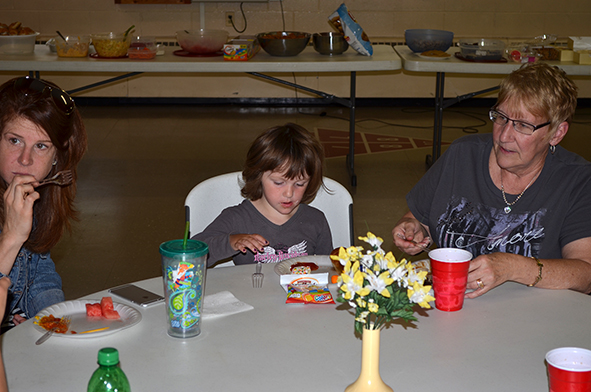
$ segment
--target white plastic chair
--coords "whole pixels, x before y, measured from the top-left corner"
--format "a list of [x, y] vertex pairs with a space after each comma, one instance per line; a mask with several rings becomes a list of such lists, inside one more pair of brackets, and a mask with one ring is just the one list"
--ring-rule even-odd
[[[213, 177], [198, 184], [191, 190], [186, 198], [185, 204], [188, 208], [191, 236], [201, 232], [227, 207], [239, 204], [244, 200], [240, 192], [242, 179], [241, 172], [233, 172]], [[353, 217], [353, 201], [351, 195], [345, 187], [336, 181], [327, 177], [323, 177], [324, 183], [330, 193], [321, 187], [316, 197], [310, 205], [322, 211], [326, 216], [331, 232], [334, 247], [350, 247], [354, 242]]]

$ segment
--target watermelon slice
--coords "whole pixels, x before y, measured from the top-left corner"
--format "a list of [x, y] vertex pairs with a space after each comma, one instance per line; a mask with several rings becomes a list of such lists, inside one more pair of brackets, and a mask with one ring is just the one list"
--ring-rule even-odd
[[101, 307], [99, 303], [95, 303], [91, 304], [92, 303], [87, 303], [86, 306], [86, 313], [87, 317], [98, 317], [98, 318], [102, 317], [102, 312]]
[[102, 313], [102, 316], [108, 319], [120, 319], [120, 316], [117, 311], [114, 310], [113, 306], [113, 302], [111, 297], [102, 297], [100, 305]]

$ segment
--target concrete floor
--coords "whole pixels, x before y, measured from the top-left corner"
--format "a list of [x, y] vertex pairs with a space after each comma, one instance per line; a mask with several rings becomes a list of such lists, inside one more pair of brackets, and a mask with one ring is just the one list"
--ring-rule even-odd
[[[79, 168], [79, 192], [77, 198], [80, 219], [71, 235], [65, 235], [51, 253], [62, 279], [66, 298], [72, 299], [113, 286], [160, 275], [159, 244], [166, 240], [182, 238], [184, 230], [184, 199], [194, 185], [212, 176], [241, 169], [249, 144], [262, 130], [291, 121], [316, 132], [333, 155], [343, 150], [343, 140], [338, 135], [348, 135], [348, 110], [336, 107], [320, 108], [263, 108], [228, 106], [205, 107], [178, 106], [89, 106], [81, 108], [89, 136], [89, 149]], [[394, 224], [406, 211], [405, 195], [426, 171], [425, 158], [432, 150], [428, 144], [432, 138], [433, 110], [429, 108], [378, 107], [357, 109], [357, 130], [360, 134], [364, 152], [355, 156], [355, 169], [358, 179], [357, 188], [350, 187], [344, 156], [326, 158], [326, 175], [340, 182], [350, 190], [354, 199], [355, 236], [363, 235], [369, 230], [385, 239], [383, 249], [401, 253], [392, 244], [391, 231]], [[487, 118], [488, 107], [452, 108], [445, 111], [443, 141], [449, 142], [468, 133], [491, 131], [492, 127]], [[589, 144], [591, 109], [577, 111], [576, 121], [562, 145], [591, 160]]]

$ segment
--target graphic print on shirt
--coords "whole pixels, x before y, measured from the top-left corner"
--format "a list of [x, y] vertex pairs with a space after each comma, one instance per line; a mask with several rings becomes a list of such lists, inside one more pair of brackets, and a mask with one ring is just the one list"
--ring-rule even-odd
[[254, 259], [255, 262], [270, 263], [276, 263], [288, 259], [296, 257], [304, 256], [308, 256], [307, 249], [307, 242], [308, 241], [304, 240], [297, 244], [290, 246], [281, 243], [272, 246], [270, 245], [263, 248], [263, 253], [259, 253], [255, 254]]
[[527, 256], [538, 255], [543, 241], [545, 229], [542, 222], [547, 212], [545, 208], [533, 212], [519, 213], [513, 212], [506, 214], [502, 208], [494, 208], [479, 204], [474, 204], [462, 197], [452, 197], [445, 212], [438, 219], [436, 230], [437, 239], [441, 247], [450, 247], [464, 249], [470, 251], [473, 255], [488, 254], [496, 252], [503, 252]]

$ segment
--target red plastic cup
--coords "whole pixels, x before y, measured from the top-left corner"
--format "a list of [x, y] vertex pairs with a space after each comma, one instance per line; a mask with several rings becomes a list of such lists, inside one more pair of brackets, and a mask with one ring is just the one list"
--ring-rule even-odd
[[443, 311], [457, 311], [462, 309], [465, 295], [470, 261], [472, 258], [472, 254], [465, 250], [454, 248], [439, 248], [429, 252], [436, 308]]
[[583, 348], [567, 347], [563, 347], [549, 351], [546, 355], [546, 361], [548, 365], [549, 386], [550, 392], [591, 392], [591, 351]]

